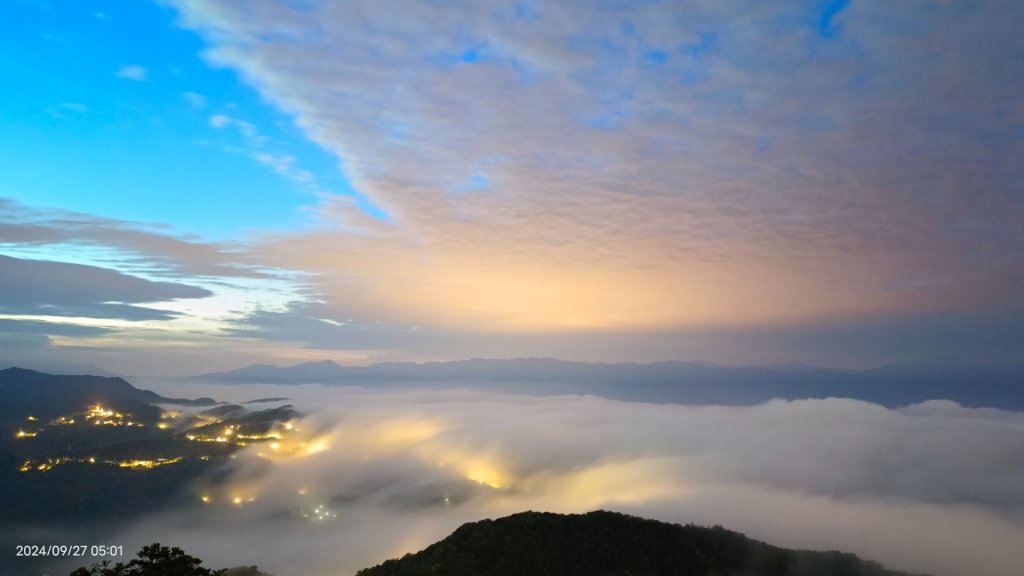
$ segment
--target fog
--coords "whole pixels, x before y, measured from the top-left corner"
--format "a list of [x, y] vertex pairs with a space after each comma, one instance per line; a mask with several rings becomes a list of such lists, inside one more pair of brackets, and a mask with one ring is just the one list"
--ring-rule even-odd
[[1024, 414], [988, 409], [969, 409], [941, 400], [895, 410], [848, 399], [777, 401], [751, 407], [708, 407], [630, 403], [589, 396], [525, 396], [475, 390], [389, 390], [261, 385], [159, 389], [164, 393], [203, 395], [238, 401], [267, 396], [285, 396], [306, 415], [278, 445], [251, 446], [236, 454], [226, 487], [195, 486], [196, 499], [206, 496], [208, 504], [142, 519], [114, 539], [130, 550], [154, 541], [182, 547], [214, 567], [255, 564], [277, 576], [342, 575], [421, 548], [449, 534], [462, 523], [529, 510], [573, 512], [607, 509], [678, 523], [719, 524], [773, 544], [794, 548], [839, 549], [881, 562], [890, 568], [947, 576], [979, 574], [1016, 576], [1024, 562]]

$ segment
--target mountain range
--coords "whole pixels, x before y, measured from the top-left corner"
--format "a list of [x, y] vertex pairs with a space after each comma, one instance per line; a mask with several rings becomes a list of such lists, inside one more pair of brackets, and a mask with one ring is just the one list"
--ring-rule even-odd
[[774, 399], [845, 397], [867, 401], [893, 408], [930, 400], [950, 400], [965, 406], [1024, 410], [1024, 368], [1000, 365], [951, 365], [946, 367], [901, 365], [859, 370], [847, 370], [795, 364], [760, 366], [727, 366], [696, 362], [619, 363], [615, 364], [575, 362], [546, 358], [476, 359], [459, 361], [420, 363], [379, 363], [363, 367], [345, 367], [329, 360], [286, 366], [254, 365], [234, 370], [193, 376], [192, 380], [220, 383], [255, 383], [381, 386], [395, 385], [484, 387], [501, 391], [543, 394], [593, 394], [620, 400], [696, 404], [751, 405]]

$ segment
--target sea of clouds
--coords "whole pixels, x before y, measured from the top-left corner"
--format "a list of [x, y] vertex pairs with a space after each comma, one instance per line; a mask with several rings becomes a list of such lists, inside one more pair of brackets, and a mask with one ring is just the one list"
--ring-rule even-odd
[[265, 444], [244, 449], [234, 460], [225, 486], [196, 486], [212, 503], [141, 519], [115, 539], [130, 550], [154, 541], [180, 546], [213, 567], [255, 564], [277, 576], [342, 575], [424, 547], [446, 536], [463, 523], [530, 510], [573, 512], [607, 509], [678, 523], [718, 524], [779, 546], [850, 551], [893, 568], [945, 576], [1016, 576], [1024, 562], [1024, 414], [990, 409], [970, 409], [945, 401], [931, 401], [895, 410], [850, 399], [775, 401], [756, 406], [732, 407], [634, 403], [580, 395], [548, 396], [514, 395], [474, 389], [416, 390], [255, 386], [196, 387], [195, 392], [236, 401], [269, 396], [286, 396], [305, 415], [276, 450]]

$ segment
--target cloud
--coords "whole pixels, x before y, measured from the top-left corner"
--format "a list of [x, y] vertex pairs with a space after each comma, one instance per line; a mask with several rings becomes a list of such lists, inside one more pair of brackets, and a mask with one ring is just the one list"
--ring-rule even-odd
[[149, 70], [145, 67], [138, 65], [123, 65], [115, 74], [117, 77], [136, 81], [149, 81]]
[[152, 224], [147, 225], [64, 210], [32, 207], [0, 197], [0, 246], [21, 251], [56, 246], [71, 246], [76, 248], [107, 249], [119, 253], [121, 262], [135, 272], [158, 276], [172, 277], [189, 276], [267, 278], [272, 275], [267, 268], [259, 266], [245, 252], [240, 244], [228, 242], [208, 242], [194, 236], [179, 234], [164, 226]]
[[[273, 345], [226, 336], [221, 331], [230, 319], [252, 313], [255, 308], [274, 310], [279, 304], [299, 298], [303, 290], [300, 273], [259, 265], [242, 242], [212, 242], [157, 224], [141, 224], [57, 209], [31, 207], [0, 197], [0, 250], [5, 254], [4, 267], [21, 270], [27, 266], [32, 275], [20, 278], [12, 272], [1, 279], [7, 300], [0, 300], [5, 314], [28, 316], [81, 316], [58, 324], [51, 318], [35, 318], [36, 323], [2, 324], [0, 331], [9, 328], [14, 338], [29, 327], [51, 337], [44, 352], [50, 360], [105, 364], [125, 373], [179, 373], [200, 366], [226, 368], [267, 358], [306, 359], [302, 352], [284, 344]], [[71, 330], [66, 323], [78, 324], [82, 330]], [[148, 319], [162, 322], [140, 324]]]
[[[112, 333], [110, 329], [98, 326], [87, 326], [61, 322], [0, 318], [0, 366], [5, 367], [13, 366], [34, 369], [51, 373], [86, 373], [103, 374], [103, 370], [84, 364], [71, 364], [66, 361], [53, 358], [53, 337], [68, 337], [72, 338], [97, 337]], [[70, 366], [78, 366], [79, 369], [69, 372], [61, 371]]]
[[[427, 341], [435, 343], [437, 351], [459, 347], [454, 340], [459, 340], [434, 330], [423, 331], [412, 326], [404, 327], [379, 323], [363, 318], [338, 317], [330, 307], [320, 303], [300, 301], [292, 301], [282, 310], [257, 310], [236, 319], [225, 333], [236, 336], [282, 342], [291, 342], [314, 348], [340, 350], [402, 350], [413, 353]], [[467, 345], [473, 336], [467, 335], [462, 343]]]
[[206, 96], [203, 95], [197, 92], [187, 91], [181, 93], [181, 97], [184, 98], [188, 105], [197, 110], [202, 108], [206, 108], [207, 102]]
[[130, 320], [165, 320], [175, 317], [176, 313], [142, 306], [136, 304], [175, 300], [185, 298], [203, 298], [213, 294], [204, 288], [169, 282], [155, 282], [98, 267], [60, 262], [27, 260], [0, 255], [0, 268], [4, 273], [0, 279], [0, 313], [11, 315], [34, 315], [100, 318]]
[[215, 114], [209, 118], [209, 125], [215, 128], [223, 128], [230, 125], [234, 125], [241, 131], [251, 135], [254, 129], [252, 125], [246, 122], [232, 118], [222, 114]]
[[851, 368], [873, 368], [883, 364], [906, 363], [938, 365], [947, 371], [958, 363], [970, 366], [988, 362], [1020, 362], [1018, 342], [1024, 339], [1024, 309], [995, 308], [889, 316], [867, 315], [860, 318], [773, 327], [682, 328], [617, 330], [499, 331], [483, 326], [463, 329], [438, 327], [428, 323], [384, 322], [361, 310], [348, 311], [330, 303], [327, 296], [313, 292], [274, 309], [257, 309], [233, 319], [224, 332], [233, 336], [277, 342], [286, 342], [318, 350], [327, 358], [337, 351], [356, 352], [360, 362], [391, 360], [447, 360], [472, 357], [501, 358], [548, 356], [571, 360], [615, 362], [652, 362], [667, 359], [689, 359], [733, 365], [773, 364], [782, 361]]
[[[947, 3], [923, 16], [913, 6], [854, 3], [766, 5], [751, 9], [715, 2], [629, 7], [585, 3], [516, 8], [500, 3], [345, 5], [267, 1], [251, 8], [214, 0], [180, 0], [180, 22], [205, 36], [210, 64], [231, 68], [318, 144], [335, 155], [358, 194], [331, 195], [259, 126], [230, 109], [203, 108], [210, 130], [226, 147], [288, 177], [320, 201], [304, 215], [316, 225], [301, 231], [249, 235], [239, 242], [212, 242], [153, 226], [0, 202], [0, 241], [17, 256], [46, 259], [57, 246], [114, 256], [120, 273], [189, 284], [232, 283], [237, 290], [217, 311], [234, 311], [233, 336], [355, 349], [386, 357], [454, 357], [470, 349], [494, 356], [553, 354], [584, 359], [607, 353], [617, 359], [704, 358], [730, 362], [816, 360], [809, 348], [840, 356], [852, 341], [858, 366], [921, 352], [927, 340], [942, 350], [994, 346], [1004, 355], [1015, 332], [1004, 319], [1020, 316], [1024, 225], [1020, 195], [1024, 86], [1012, 63], [1024, 58], [1024, 43], [1013, 24], [1024, 7], [991, 3], [974, 10]], [[290, 293], [257, 303], [277, 282], [288, 285]], [[260, 296], [241, 294], [263, 281], [274, 284]], [[193, 105], [206, 103], [197, 93], [182, 94]]]
[[84, 114], [90, 112], [90, 109], [84, 104], [73, 102], [62, 102], [55, 107], [47, 108], [46, 112], [55, 118], [62, 120], [68, 119], [68, 115], [65, 113], [70, 112], [76, 114]]
[[[124, 373], [176, 373], [192, 371], [196, 366], [222, 369], [267, 358], [308, 359], [303, 352], [280, 342], [275, 345], [223, 335], [221, 329], [230, 327], [228, 320], [253, 313], [254, 309], [274, 310], [281, 304], [299, 298], [304, 291], [301, 273], [268, 267], [255, 262], [245, 243], [228, 241], [212, 242], [157, 224], [141, 224], [57, 209], [31, 207], [0, 197], [0, 248], [6, 254], [5, 267], [13, 268], [16, 263], [48, 261], [35, 265], [30, 278], [4, 274], [4, 288], [9, 292], [7, 301], [0, 301], [6, 314], [56, 316], [81, 316], [97, 320], [67, 320], [84, 328], [77, 333], [56, 322], [30, 325], [53, 338], [45, 352], [55, 360], [106, 364]], [[1, 326], [20, 333], [27, 326], [20, 323]], [[85, 327], [103, 326], [104, 333], [89, 332]], [[156, 324], [138, 324], [144, 319], [165, 320]], [[144, 304], [160, 301], [154, 308]]]
[[83, 104], [72, 102], [63, 102], [58, 105], [58, 109], [73, 111], [73, 112], [84, 113], [89, 112], [89, 108]]
[[[384, 223], [361, 212], [351, 198], [325, 196], [316, 211], [323, 230], [272, 236], [260, 248], [267, 263], [312, 271], [316, 290], [341, 317], [361, 313], [388, 324], [489, 331], [652, 330], [797, 325], [879, 315], [957, 310], [974, 304], [1019, 306], [1024, 230], [1019, 190], [1023, 85], [1011, 63], [1024, 58], [1024, 42], [1012, 24], [1024, 7], [994, 2], [974, 11], [952, 4], [933, 9], [924, 20], [915, 6], [851, 3], [830, 14], [799, 4], [744, 7], [713, 2], [632, 7], [557, 4], [519, 11], [502, 3], [349, 5], [266, 2], [254, 8], [213, 0], [180, 0], [182, 22], [207, 37], [210, 62], [233, 68], [272, 102], [291, 115], [310, 138], [337, 155], [354, 187], [390, 216]], [[459, 193], [478, 177], [487, 182], [485, 191]]]
[[209, 123], [211, 127], [218, 128], [222, 128], [227, 125], [232, 120], [228, 117], [223, 115], [215, 115], [210, 117]]
[[310, 171], [299, 168], [296, 157], [291, 154], [280, 151], [279, 145], [261, 132], [251, 122], [224, 114], [212, 114], [208, 121], [209, 126], [221, 130], [231, 129], [238, 134], [240, 143], [226, 146], [225, 150], [235, 153], [241, 152], [256, 162], [271, 169], [276, 173], [289, 179], [302, 190], [322, 196], [329, 195], [318, 183], [316, 178]]
[[[6, 335], [18, 338], [24, 335], [46, 335], [50, 334], [75, 337], [82, 336], [98, 336], [111, 332], [107, 328], [92, 326], [84, 326], [73, 324], [66, 324], [33, 320], [15, 320], [0, 318], [0, 336]], [[6, 302], [6, 297], [0, 300]]]
[[[753, 407], [699, 407], [618, 402], [589, 396], [535, 397], [502, 395], [469, 390], [385, 392], [352, 388], [234, 386], [216, 391], [232, 399], [285, 394], [309, 414], [276, 451], [265, 444], [240, 453], [225, 488], [197, 488], [214, 499], [214, 505], [143, 520], [120, 536], [127, 543], [174, 540], [212, 565], [255, 564], [276, 573], [343, 574], [425, 546], [465, 522], [529, 509], [574, 512], [606, 508], [682, 523], [720, 524], [783, 546], [852, 551], [899, 569], [949, 576], [983, 573], [999, 576], [1015, 574], [1023, 558], [1018, 544], [1024, 535], [1024, 481], [1018, 472], [1024, 461], [1024, 421], [1019, 413], [967, 409], [948, 402], [929, 402], [895, 411], [853, 400], [776, 401]], [[318, 506], [336, 516], [317, 522], [307, 516]], [[287, 553], [272, 546], [287, 533]]]

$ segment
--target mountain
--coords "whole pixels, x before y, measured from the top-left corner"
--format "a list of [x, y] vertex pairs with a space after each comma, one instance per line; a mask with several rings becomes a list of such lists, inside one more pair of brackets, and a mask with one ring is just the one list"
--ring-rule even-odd
[[324, 360], [317, 362], [308, 362], [286, 367], [263, 364], [256, 364], [229, 371], [203, 374], [192, 377], [193, 379], [228, 383], [237, 382], [296, 383], [333, 382], [346, 378], [353, 369], [344, 367], [330, 360]]
[[[119, 377], [53, 375], [12, 367], [0, 371], [0, 511], [0, 526], [7, 522], [42, 522], [56, 525], [62, 522], [127, 516], [175, 500], [187, 503], [197, 498], [182, 491], [188, 483], [227, 460], [241, 447], [282, 438], [286, 423], [299, 415], [288, 405], [253, 412], [241, 406], [220, 404], [208, 399], [199, 401], [167, 398], [150, 391], [138, 389]], [[179, 410], [163, 410], [159, 404], [217, 405], [195, 416]]]
[[697, 404], [754, 405], [776, 398], [787, 399], [842, 397], [862, 400], [893, 408], [943, 398], [971, 407], [989, 407], [1024, 411], [1024, 366], [954, 366], [946, 367], [902, 365], [863, 370], [842, 370], [795, 364], [767, 366], [727, 366], [695, 362], [620, 363], [616, 364], [571, 362], [548, 358], [502, 359], [484, 359], [423, 363], [379, 363], [364, 367], [345, 367], [328, 360], [286, 366], [253, 365], [233, 371], [204, 374], [193, 379], [221, 383], [259, 383], [349, 385], [362, 385], [473, 386], [508, 392], [525, 392], [537, 394], [591, 394], [628, 401]]
[[0, 397], [4, 398], [0, 406], [0, 416], [16, 414], [32, 414], [38, 417], [59, 416], [86, 406], [98, 404], [114, 406], [124, 412], [138, 412], [148, 414], [154, 411], [152, 405], [157, 403], [202, 406], [218, 404], [213, 400], [205, 397], [197, 400], [167, 398], [153, 392], [136, 388], [120, 377], [112, 377], [85, 375], [54, 375], [21, 368], [0, 369]]
[[[76, 532], [101, 541], [119, 532], [127, 521], [164, 509], [232, 507], [231, 500], [200, 498], [199, 484], [216, 492], [223, 479], [223, 465], [245, 446], [287, 438], [288, 422], [299, 415], [288, 405], [256, 411], [237, 405], [227, 405], [208, 399], [192, 400], [167, 398], [150, 391], [136, 388], [122, 378], [80, 375], [53, 375], [12, 367], [0, 371], [0, 548], [9, 549], [23, 541], [26, 534]], [[54, 573], [55, 558], [0, 556], [0, 574]], [[187, 410], [163, 410], [162, 404], [215, 405], [198, 416]]]
[[441, 574], [448, 576], [657, 576], [666, 575], [721, 576], [906, 576], [905, 573], [887, 570], [877, 563], [863, 560], [852, 554], [837, 552], [796, 551], [775, 547], [720, 527], [710, 528], [672, 524], [605, 511], [597, 511], [581, 515], [526, 512], [498, 519], [464, 524], [448, 537], [418, 552], [359, 571], [356, 576], [421, 576]]
[[612, 366], [637, 366], [624, 364], [616, 365], [564, 361], [550, 358], [490, 359], [473, 358], [468, 360], [420, 363], [404, 362], [385, 362], [363, 367], [346, 367], [329, 360], [309, 362], [283, 367], [259, 364], [225, 372], [209, 373], [192, 377], [199, 380], [226, 382], [315, 383], [361, 382], [381, 380], [497, 379], [501, 380], [529, 378], [576, 378], [601, 372]]
[[54, 361], [21, 361], [17, 365], [0, 362], [0, 368], [19, 368], [28, 369], [49, 374], [60, 375], [85, 375], [106, 376], [111, 377], [120, 375], [108, 371], [91, 364], [62, 362]]

